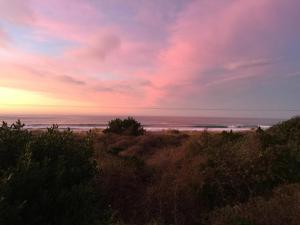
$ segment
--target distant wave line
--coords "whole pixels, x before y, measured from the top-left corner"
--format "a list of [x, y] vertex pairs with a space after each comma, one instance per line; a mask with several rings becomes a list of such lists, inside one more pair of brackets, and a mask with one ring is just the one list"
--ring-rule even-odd
[[241, 108], [219, 108], [199, 107], [150, 107], [130, 106], [85, 106], [65, 105], [44, 105], [24, 104], [0, 104], [3, 106], [13, 106], [17, 107], [18, 106], [39, 107], [56, 107], [77, 108], [88, 108], [109, 109], [136, 109], [157, 110], [167, 110], [194, 111], [255, 111], [253, 112], [261, 111], [265, 111], [272, 112], [270, 111], [277, 112], [300, 112], [300, 109], [266, 109], [260, 108], [262, 109]]

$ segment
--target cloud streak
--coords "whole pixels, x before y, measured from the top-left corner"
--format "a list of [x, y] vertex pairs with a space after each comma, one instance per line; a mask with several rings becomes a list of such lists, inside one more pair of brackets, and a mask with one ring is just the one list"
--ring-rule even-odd
[[277, 60], [265, 58], [266, 59], [255, 59], [243, 61], [234, 62], [226, 64], [224, 68], [230, 70], [245, 69], [257, 67], [260, 67], [274, 64]]
[[57, 76], [57, 79], [63, 82], [69, 83], [70, 84], [81, 85], [85, 85], [86, 83], [84, 81], [78, 80], [70, 76], [66, 75], [59, 75], [61, 76]]

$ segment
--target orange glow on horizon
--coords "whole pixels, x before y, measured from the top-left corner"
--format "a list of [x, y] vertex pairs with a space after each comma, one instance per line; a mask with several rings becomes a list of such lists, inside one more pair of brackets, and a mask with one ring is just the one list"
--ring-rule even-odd
[[21, 113], [36, 114], [89, 114], [96, 114], [94, 115], [103, 114], [121, 114], [118, 108], [102, 107], [98, 105], [92, 105], [87, 102], [70, 100], [71, 99], [60, 99], [48, 96], [41, 92], [30, 91], [21, 89], [4, 87], [0, 87], [0, 113], [7, 114], [17, 114]]
[[70, 102], [70, 100], [66, 100], [56, 99], [52, 97], [47, 96], [43, 93], [13, 88], [4, 87], [0, 87], [0, 113], [22, 112], [29, 113], [55, 113], [63, 111], [65, 112], [72, 111], [70, 108], [75, 107], [73, 108], [84, 106], [77, 103], [77, 106], [70, 105], [75, 102]]

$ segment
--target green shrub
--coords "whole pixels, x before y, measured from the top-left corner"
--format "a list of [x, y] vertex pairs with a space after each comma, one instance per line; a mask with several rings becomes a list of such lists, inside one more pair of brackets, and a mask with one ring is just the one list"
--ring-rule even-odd
[[282, 184], [296, 183], [300, 181], [300, 146], [299, 141], [300, 125], [300, 118], [294, 118], [273, 127], [269, 131], [264, 131], [260, 129], [255, 132], [250, 132], [243, 135], [239, 132], [238, 134], [225, 132], [218, 134], [212, 134], [204, 132], [198, 141], [189, 146], [189, 152], [194, 155], [201, 154], [206, 160], [201, 166], [202, 178], [203, 184], [201, 188], [199, 186], [199, 201], [207, 208], [211, 210], [217, 207], [221, 207], [247, 201], [250, 197], [268, 194], [274, 188]]
[[1, 156], [1, 160], [5, 160], [4, 156], [9, 158], [10, 154], [14, 154], [13, 155], [10, 165], [2, 168], [2, 173], [0, 179], [0, 224], [19, 225], [69, 225], [73, 224], [80, 225], [93, 225], [106, 224], [107, 208], [104, 200], [100, 192], [96, 192], [96, 176], [98, 176], [98, 171], [95, 164], [91, 158], [93, 153], [90, 139], [88, 137], [79, 139], [70, 131], [61, 132], [54, 126], [46, 131], [35, 135], [23, 130], [19, 122], [9, 127], [4, 123], [0, 129], [0, 137], [1, 143], [0, 148]]
[[267, 130], [263, 136], [265, 143], [264, 142], [265, 147], [263, 153], [265, 159], [265, 163], [269, 165], [269, 174], [274, 184], [287, 183], [291, 183], [300, 182], [300, 117], [296, 117], [291, 119], [274, 126]]
[[19, 121], [16, 122], [16, 123], [9, 126], [7, 123], [3, 122], [1, 127], [0, 128], [0, 175], [1, 177], [1, 173], [11, 167], [15, 167], [18, 159], [22, 153], [24, 153], [25, 150], [31, 136], [29, 132], [27, 130], [23, 129], [24, 125]]
[[290, 184], [281, 186], [275, 189], [269, 199], [258, 197], [250, 199], [247, 203], [242, 204], [238, 204], [232, 207], [228, 206], [217, 210], [211, 214], [211, 224], [214, 225], [255, 225], [266, 225], [264, 224], [273, 225], [283, 224], [286, 225], [295, 225], [299, 224], [300, 216], [300, 210], [299, 206], [300, 198], [300, 184]]
[[146, 132], [145, 131], [141, 124], [133, 118], [132, 117], [128, 117], [128, 118], [123, 120], [118, 118], [113, 120], [109, 121], [108, 126], [108, 128], [104, 130], [104, 133], [109, 133], [122, 134], [136, 136], [142, 135]]

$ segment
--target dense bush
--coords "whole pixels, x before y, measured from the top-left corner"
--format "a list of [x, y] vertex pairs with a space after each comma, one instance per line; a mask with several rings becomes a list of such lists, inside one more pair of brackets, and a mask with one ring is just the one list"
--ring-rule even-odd
[[122, 134], [136, 136], [142, 135], [146, 132], [145, 131], [141, 124], [133, 118], [131, 117], [127, 117], [129, 118], [123, 119], [123, 120], [118, 118], [113, 120], [109, 121], [108, 126], [108, 128], [104, 130], [104, 133], [109, 133]]
[[228, 206], [224, 208], [217, 210], [211, 214], [211, 221], [212, 225], [276, 225], [280, 224], [289, 225], [298, 225], [300, 220], [300, 184], [291, 184], [289, 185], [284, 185], [280, 187], [273, 191], [272, 195], [268, 198], [258, 197], [251, 199], [246, 203], [242, 204], [238, 204], [234, 206]]
[[264, 158], [264, 162], [268, 167], [268, 174], [273, 184], [276, 185], [282, 183], [291, 183], [300, 182], [300, 117], [296, 117], [281, 123], [272, 127], [264, 133], [260, 134], [261, 138], [262, 145], [264, 146], [262, 154]]
[[[299, 222], [300, 146], [300, 118], [298, 117], [274, 126], [266, 131], [261, 129], [241, 133], [231, 132], [211, 133], [206, 131], [185, 133], [179, 132], [150, 132], [142, 136], [132, 130], [142, 126], [132, 118], [123, 120], [117, 119], [111, 122], [106, 132], [114, 134], [108, 135], [95, 131], [93, 137], [76, 135], [69, 131], [59, 132], [55, 127], [45, 132], [33, 134], [23, 129], [20, 122], [11, 126], [4, 123], [0, 129], [0, 224], [96, 224], [105, 221], [107, 213], [106, 204], [101, 196], [105, 195], [116, 224], [142, 225], [146, 224], [185, 225], [262, 225], [266, 224], [275, 225], [280, 224], [295, 225]], [[100, 177], [91, 157], [96, 161], [101, 170]], [[93, 157], [91, 151], [92, 145], [95, 151]], [[127, 125], [133, 123], [137, 126]]]
[[0, 224], [19, 225], [76, 225], [106, 224], [107, 208], [104, 202], [101, 192], [96, 192], [96, 186], [95, 182], [98, 171], [95, 164], [92, 159], [92, 149], [91, 140], [87, 137], [78, 139], [71, 131], [67, 131], [61, 132], [54, 126], [46, 131], [35, 135], [23, 129], [22, 123], [18, 122], [10, 126], [4, 123], [0, 129], [1, 174], [0, 181]]
[[[104, 168], [105, 180], [109, 180], [107, 190], [115, 190], [110, 193], [112, 199], [130, 199], [132, 208], [127, 209], [126, 213], [118, 214], [120, 219], [130, 224], [140, 221], [150, 222], [154, 220], [167, 224], [211, 224], [210, 217], [218, 208], [229, 208], [235, 205], [246, 204], [251, 200], [270, 196], [275, 188], [287, 184], [300, 183], [300, 166], [299, 162], [300, 156], [299, 135], [300, 129], [299, 125], [300, 118], [294, 118], [265, 131], [261, 129], [242, 133], [228, 132], [216, 133], [204, 132], [183, 137], [182, 134], [166, 133], [156, 134], [155, 138], [150, 134], [133, 139], [126, 137], [127, 143], [122, 136], [110, 136], [104, 149], [108, 155], [100, 159], [100, 163], [107, 157]], [[143, 169], [137, 168], [133, 170], [132, 166], [122, 163], [122, 168], [117, 168], [124, 159], [129, 156], [133, 156], [145, 163]], [[243, 218], [237, 219], [236, 224], [252, 224], [248, 221]], [[132, 189], [125, 188], [129, 185], [138, 189], [138, 195], [132, 195]], [[122, 212], [124, 205], [120, 209], [117, 204], [113, 204], [113, 210]], [[117, 148], [118, 152], [113, 154], [106, 150], [112, 147]], [[151, 170], [147, 179], [143, 179], [145, 170]], [[257, 204], [258, 210], [263, 210], [264, 204]], [[274, 200], [267, 203], [271, 210], [272, 204], [276, 204]], [[119, 188], [113, 188], [116, 181]], [[112, 171], [121, 171], [118, 175]], [[289, 211], [279, 211], [284, 214]], [[140, 208], [146, 209], [140, 212]], [[123, 139], [122, 143], [117, 141]]]
[[0, 128], [0, 175], [5, 171], [11, 167], [15, 167], [19, 158], [21, 154], [23, 154], [29, 142], [31, 137], [30, 133], [26, 130], [21, 128], [24, 126], [20, 121], [18, 121], [10, 126], [6, 123], [4, 121], [2, 125]]

